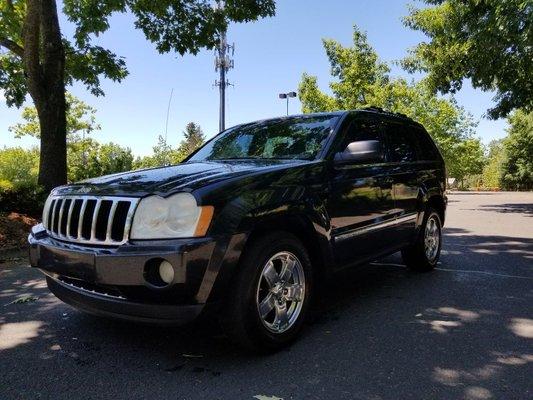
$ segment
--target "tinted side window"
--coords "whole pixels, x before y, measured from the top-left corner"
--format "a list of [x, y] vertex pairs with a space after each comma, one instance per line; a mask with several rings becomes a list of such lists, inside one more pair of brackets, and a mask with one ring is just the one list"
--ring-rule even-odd
[[345, 150], [346, 146], [350, 143], [358, 141], [369, 140], [373, 140], [382, 141], [380, 130], [380, 126], [379, 122], [374, 120], [357, 118], [355, 119], [349, 124], [342, 142], [337, 150], [337, 151], [341, 152]]
[[417, 148], [414, 135], [407, 126], [399, 123], [389, 122], [386, 126], [386, 132], [388, 152], [388, 161], [393, 162], [412, 162], [417, 160]]
[[435, 160], [439, 158], [437, 151], [433, 142], [425, 130], [418, 126], [414, 126], [410, 128], [415, 135], [418, 146], [418, 160]]

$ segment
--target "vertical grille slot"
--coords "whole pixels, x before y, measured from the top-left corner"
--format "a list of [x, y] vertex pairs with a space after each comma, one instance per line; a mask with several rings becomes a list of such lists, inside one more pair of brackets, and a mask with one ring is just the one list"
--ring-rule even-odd
[[58, 235], [59, 219], [60, 210], [64, 200], [62, 199], [58, 199], [55, 204], [53, 210], [53, 215], [52, 226], [51, 230]]
[[48, 210], [47, 216], [47, 220], [45, 221], [44, 221], [46, 229], [51, 230], [52, 222], [53, 217], [52, 217], [55, 204], [57, 200], [56, 201], [55, 199], [51, 201], [50, 206]]
[[75, 200], [74, 201], [73, 208], [68, 232], [67, 232], [69, 237], [74, 238], [78, 238], [78, 227], [80, 215], [81, 208], [83, 201], [84, 200], [77, 199]]
[[67, 226], [68, 214], [70, 206], [72, 200], [70, 199], [65, 199], [62, 204], [60, 211], [59, 226], [59, 235], [67, 236]]
[[115, 241], [122, 241], [124, 236], [124, 231], [129, 212], [130, 207], [130, 203], [126, 201], [119, 201], [117, 207], [115, 211], [114, 220], [111, 231], [111, 239]]
[[81, 238], [89, 240], [91, 239], [91, 232], [92, 226], [93, 216], [97, 201], [95, 200], [87, 200], [86, 207], [84, 211], [81, 227]]
[[123, 244], [128, 240], [130, 227], [135, 209], [139, 199], [135, 198], [82, 196], [54, 196], [51, 200], [43, 223], [51, 237], [76, 243], [116, 245]]
[[109, 200], [104, 200], [100, 202], [100, 207], [96, 217], [95, 230], [95, 238], [98, 240], [105, 241], [106, 237], [107, 227], [111, 209], [113, 202]]

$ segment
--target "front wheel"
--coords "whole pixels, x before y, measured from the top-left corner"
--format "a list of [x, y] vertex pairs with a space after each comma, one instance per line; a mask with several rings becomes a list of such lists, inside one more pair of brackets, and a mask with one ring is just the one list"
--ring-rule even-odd
[[402, 251], [402, 257], [406, 265], [412, 270], [424, 272], [434, 269], [438, 261], [440, 254], [442, 242], [442, 227], [440, 218], [437, 212], [430, 208], [425, 212], [424, 221], [416, 240], [412, 245]]
[[258, 239], [247, 248], [239, 265], [240, 271], [231, 288], [222, 321], [223, 326], [230, 337], [240, 345], [253, 351], [274, 351], [281, 348], [291, 342], [301, 330], [308, 306], [312, 288], [312, 267], [307, 251], [297, 238], [288, 233], [278, 232]]

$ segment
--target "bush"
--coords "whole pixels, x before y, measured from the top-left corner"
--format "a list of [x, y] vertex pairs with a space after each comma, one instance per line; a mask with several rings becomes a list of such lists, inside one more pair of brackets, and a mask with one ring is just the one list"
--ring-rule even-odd
[[26, 214], [37, 217], [40, 216], [44, 202], [46, 198], [46, 194], [37, 183], [39, 159], [38, 150], [35, 148], [28, 150], [18, 147], [14, 148], [5, 148], [0, 151], [0, 211], [9, 212], [13, 211]]
[[111, 142], [102, 144], [92, 139], [85, 139], [68, 144], [67, 154], [68, 174], [68, 178], [69, 182], [75, 182], [90, 178], [121, 172], [129, 171], [133, 169], [133, 156], [129, 148], [125, 148]]

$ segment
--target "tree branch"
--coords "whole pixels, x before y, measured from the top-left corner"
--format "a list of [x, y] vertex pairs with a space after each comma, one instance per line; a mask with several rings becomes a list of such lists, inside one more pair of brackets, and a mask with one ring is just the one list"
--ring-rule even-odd
[[22, 58], [24, 57], [24, 49], [19, 45], [13, 41], [9, 39], [0, 37], [0, 46], [4, 47], [13, 53]]

